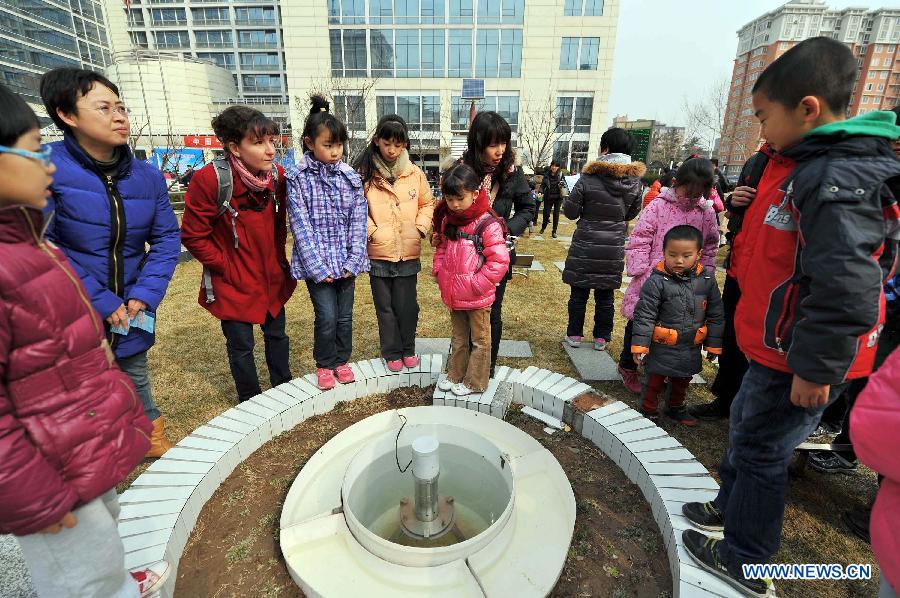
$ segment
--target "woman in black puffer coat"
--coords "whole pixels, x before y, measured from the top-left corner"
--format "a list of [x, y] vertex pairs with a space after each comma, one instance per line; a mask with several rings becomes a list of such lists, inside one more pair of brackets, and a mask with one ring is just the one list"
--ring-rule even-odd
[[596, 304], [593, 333], [595, 350], [604, 350], [611, 337], [614, 315], [614, 290], [621, 287], [624, 264], [624, 247], [628, 221], [636, 217], [641, 208], [642, 191], [641, 176], [647, 171], [643, 163], [630, 161], [635, 139], [626, 131], [617, 127], [605, 132], [601, 139], [601, 159], [587, 165], [563, 206], [565, 216], [578, 222], [565, 264], [562, 280], [572, 288], [568, 308], [569, 316], [565, 342], [574, 347], [580, 346], [589, 292], [594, 288]]

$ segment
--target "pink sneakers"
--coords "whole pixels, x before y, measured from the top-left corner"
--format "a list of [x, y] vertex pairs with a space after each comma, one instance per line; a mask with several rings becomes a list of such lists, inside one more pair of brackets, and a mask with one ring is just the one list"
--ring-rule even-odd
[[400, 372], [403, 368], [404, 362], [398, 359], [399, 360], [386, 360], [386, 365], [388, 370], [395, 373]]
[[407, 368], [414, 368], [418, 366], [420, 362], [417, 356], [414, 355], [412, 356], [403, 357], [403, 365]]
[[346, 364], [338, 366], [334, 369], [334, 373], [337, 375], [337, 379], [341, 384], [345, 384], [349, 383], [354, 382], [355, 378], [354, 374], [351, 368]]
[[322, 390], [328, 390], [334, 388], [336, 384], [333, 372], [329, 369], [325, 368], [317, 368], [316, 373], [318, 387]]
[[167, 561], [162, 560], [144, 569], [132, 571], [129, 573], [138, 585], [141, 594], [141, 598], [147, 598], [159, 592], [169, 576], [171, 571], [171, 566]]

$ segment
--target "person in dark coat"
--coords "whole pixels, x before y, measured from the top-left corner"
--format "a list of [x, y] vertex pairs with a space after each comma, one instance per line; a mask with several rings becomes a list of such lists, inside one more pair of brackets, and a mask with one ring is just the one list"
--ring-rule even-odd
[[560, 209], [563, 198], [562, 195], [563, 181], [559, 162], [553, 161], [544, 176], [541, 185], [540, 190], [543, 200], [543, 216], [542, 227], [540, 233], [543, 235], [548, 225], [551, 213], [553, 214], [552, 231], [552, 237], [556, 239], [559, 220]]
[[[535, 201], [521, 167], [515, 164], [515, 152], [510, 144], [512, 133], [508, 122], [496, 112], [486, 111], [477, 114], [470, 127], [467, 140], [467, 150], [459, 161], [468, 164], [483, 178], [483, 184], [489, 187], [492, 208], [496, 214], [504, 219], [509, 233], [513, 237], [521, 236], [534, 219]], [[497, 287], [491, 310], [491, 376], [494, 372], [502, 333], [502, 305], [507, 283], [513, 276], [510, 268]], [[510, 242], [510, 263], [515, 262], [515, 247]]]
[[635, 308], [631, 350], [636, 361], [643, 363], [645, 375], [641, 412], [650, 419], [657, 419], [658, 398], [665, 385], [665, 379], [669, 378], [672, 388], [666, 415], [684, 425], [696, 425], [696, 419], [689, 415], [684, 405], [687, 388], [693, 375], [702, 370], [701, 347], [706, 347], [708, 360], [713, 361], [721, 352], [724, 323], [724, 309], [718, 287], [714, 269], [699, 262], [703, 239], [702, 233], [690, 224], [673, 227], [664, 237], [664, 260], [659, 262], [641, 289], [640, 298]]
[[641, 178], [647, 169], [643, 163], [630, 161], [634, 145], [634, 138], [624, 129], [614, 128], [605, 132], [601, 138], [601, 155], [599, 160], [588, 164], [563, 205], [563, 211], [567, 218], [578, 221], [563, 273], [563, 281], [572, 287], [568, 307], [569, 318], [565, 341], [571, 346], [579, 347], [582, 337], [587, 301], [593, 288], [596, 302], [593, 331], [594, 349], [603, 350], [611, 339], [615, 309], [613, 292], [621, 286], [624, 266], [624, 247], [628, 221], [636, 217], [641, 208]]
[[155, 312], [165, 295], [179, 258], [181, 248], [179, 228], [162, 174], [154, 166], [135, 158], [128, 144], [130, 131], [129, 112], [120, 99], [117, 86], [97, 72], [74, 68], [59, 68], [45, 73], [41, 79], [40, 91], [47, 113], [64, 134], [64, 139], [52, 144], [52, 159], [57, 169], [45, 214], [56, 213], [47, 226], [46, 236], [62, 250], [81, 279], [95, 309], [105, 320], [106, 334], [119, 366], [134, 382], [146, 414], [153, 424], [149, 458], [161, 457], [173, 445], [165, 434], [164, 419], [152, 396], [146, 354], [155, 342]]

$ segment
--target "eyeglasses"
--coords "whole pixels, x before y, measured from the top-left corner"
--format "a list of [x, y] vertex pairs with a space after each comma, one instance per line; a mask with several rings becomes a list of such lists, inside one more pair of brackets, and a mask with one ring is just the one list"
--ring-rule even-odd
[[110, 117], [114, 114], [119, 114], [127, 119], [130, 115], [132, 111], [124, 106], [118, 105], [120, 106], [101, 106], [92, 108], [101, 114], [106, 117]]
[[7, 153], [43, 162], [45, 167], [49, 167], [51, 163], [51, 159], [52, 147], [48, 145], [41, 145], [41, 152], [34, 152], [17, 148], [13, 148], [5, 146], [0, 146], [0, 154]]

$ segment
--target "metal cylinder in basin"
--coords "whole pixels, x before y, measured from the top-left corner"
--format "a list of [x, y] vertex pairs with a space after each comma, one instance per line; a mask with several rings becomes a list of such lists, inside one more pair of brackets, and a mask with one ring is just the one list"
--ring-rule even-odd
[[412, 454], [413, 460], [412, 469], [415, 486], [415, 513], [418, 520], [427, 522], [432, 521], [438, 516], [438, 485], [439, 469], [438, 452], [439, 444], [436, 438], [429, 436], [421, 436], [412, 442]]

